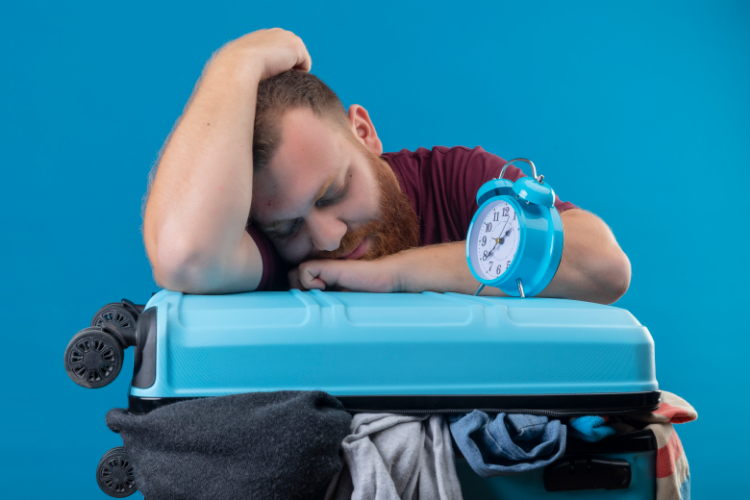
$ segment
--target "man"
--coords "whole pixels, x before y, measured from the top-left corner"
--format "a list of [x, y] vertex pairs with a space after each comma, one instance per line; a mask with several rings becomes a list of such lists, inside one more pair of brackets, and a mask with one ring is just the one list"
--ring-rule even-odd
[[[479, 285], [469, 271], [464, 255], [466, 229], [476, 207], [475, 192], [485, 181], [498, 176], [505, 161], [478, 148], [438, 148], [384, 155], [382, 145], [365, 108], [352, 104], [347, 113], [333, 92], [309, 72], [312, 61], [301, 39], [287, 31], [276, 29], [253, 32], [223, 46], [206, 65], [203, 76], [163, 151], [147, 203], [144, 224], [144, 240], [157, 282], [167, 288], [192, 293], [225, 293], [282, 287], [385, 292], [453, 291], [472, 294]], [[560, 268], [541, 296], [611, 303], [623, 295], [629, 286], [630, 264], [606, 224], [593, 214], [557, 200], [566, 235]], [[505, 177], [513, 180], [522, 175], [519, 169], [509, 167]], [[503, 295], [499, 290], [487, 286], [482, 294]]]

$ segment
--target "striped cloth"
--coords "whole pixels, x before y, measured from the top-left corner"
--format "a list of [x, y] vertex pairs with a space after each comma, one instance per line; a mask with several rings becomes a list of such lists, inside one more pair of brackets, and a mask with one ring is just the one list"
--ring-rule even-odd
[[657, 410], [650, 413], [627, 417], [628, 424], [622, 421], [616, 422], [609, 421], [609, 425], [619, 432], [628, 432], [638, 428], [629, 424], [646, 423], [645, 429], [650, 429], [655, 435], [658, 447], [656, 465], [656, 500], [690, 500], [690, 479], [689, 466], [680, 440], [673, 425], [689, 422], [697, 419], [697, 413], [693, 407], [683, 399], [669, 392], [662, 391], [660, 404]]

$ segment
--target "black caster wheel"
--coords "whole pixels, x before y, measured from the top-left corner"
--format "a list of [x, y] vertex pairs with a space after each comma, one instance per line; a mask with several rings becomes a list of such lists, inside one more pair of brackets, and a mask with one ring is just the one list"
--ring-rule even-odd
[[135, 329], [137, 322], [137, 315], [126, 307], [121, 303], [110, 303], [99, 309], [92, 319], [91, 326], [103, 328], [109, 326], [113, 326], [116, 330], [125, 329]]
[[64, 362], [66, 371], [72, 380], [80, 386], [88, 388], [98, 388], [106, 386], [116, 378], [122, 368], [123, 360], [123, 350], [120, 344], [113, 336], [99, 328], [90, 327], [80, 331], [73, 337], [66, 348]]
[[99, 462], [96, 474], [97, 483], [102, 491], [111, 497], [122, 498], [129, 496], [136, 492], [135, 477], [133, 465], [124, 447], [117, 447], [108, 451]]

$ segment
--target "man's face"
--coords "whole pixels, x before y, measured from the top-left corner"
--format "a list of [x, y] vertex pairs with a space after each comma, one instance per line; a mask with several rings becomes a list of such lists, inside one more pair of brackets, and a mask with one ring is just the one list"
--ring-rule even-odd
[[372, 259], [418, 245], [419, 236], [416, 216], [406, 196], [401, 193], [396, 178], [386, 163], [357, 140], [353, 133], [316, 116], [309, 108], [287, 110], [281, 120], [281, 144], [266, 168], [254, 175], [251, 213], [254, 223], [268, 235], [284, 260], [295, 264], [318, 258]]

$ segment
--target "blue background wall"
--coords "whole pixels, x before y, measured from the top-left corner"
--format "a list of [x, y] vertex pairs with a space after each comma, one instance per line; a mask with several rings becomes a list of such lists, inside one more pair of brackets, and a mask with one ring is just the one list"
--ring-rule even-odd
[[313, 57], [313, 70], [339, 93], [345, 103], [366, 105], [388, 150], [437, 145], [479, 145], [506, 158], [521, 156], [532, 158], [561, 196], [604, 217], [633, 262], [631, 291], [619, 302], [649, 327], [657, 344], [657, 376], [662, 388], [683, 396], [699, 410], [700, 420], [678, 428], [692, 467], [696, 497], [731, 495], [748, 488], [744, 475], [748, 441], [739, 424], [748, 412], [747, 388], [748, 325], [746, 312], [748, 268], [747, 171], [750, 157], [750, 9], [746, 1], [617, 2], [392, 2], [213, 2], [17, 2], [0, 6], [0, 154], [2, 225], [0, 305], [6, 344], [0, 370], [4, 381], [0, 465], [13, 498], [106, 498], [95, 485], [94, 470], [103, 452], [121, 442], [103, 423], [108, 408], [126, 405], [127, 376], [97, 392], [86, 391], [69, 381], [61, 361], [68, 340], [102, 304], [125, 297], [142, 303], [156, 290], [142, 244], [140, 207], [148, 172], [210, 54], [228, 40], [262, 27], [284, 26], [303, 37]]

